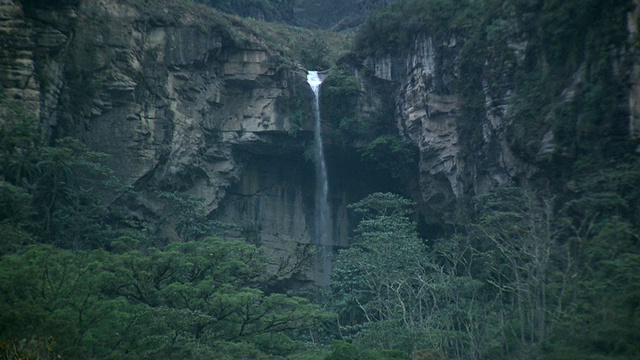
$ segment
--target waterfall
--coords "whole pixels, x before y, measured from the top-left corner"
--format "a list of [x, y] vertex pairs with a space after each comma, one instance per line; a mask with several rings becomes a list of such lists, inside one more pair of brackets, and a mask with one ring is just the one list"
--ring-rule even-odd
[[316, 180], [315, 211], [315, 235], [313, 241], [321, 250], [316, 265], [318, 271], [322, 277], [321, 282], [328, 286], [331, 268], [331, 254], [333, 246], [331, 236], [331, 223], [328, 199], [328, 180], [321, 133], [321, 123], [319, 94], [322, 81], [317, 71], [308, 71], [307, 80], [314, 94], [314, 100], [313, 107], [315, 119], [314, 140], [314, 152], [315, 158]]

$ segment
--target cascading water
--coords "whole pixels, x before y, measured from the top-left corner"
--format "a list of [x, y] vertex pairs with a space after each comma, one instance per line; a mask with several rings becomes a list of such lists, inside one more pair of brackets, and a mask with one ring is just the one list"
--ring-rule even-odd
[[322, 277], [321, 282], [328, 284], [331, 268], [331, 253], [332, 249], [331, 228], [331, 220], [329, 215], [328, 192], [328, 180], [321, 133], [321, 123], [319, 93], [322, 80], [317, 71], [309, 71], [307, 75], [307, 80], [314, 94], [314, 102], [313, 107], [315, 119], [314, 139], [315, 143], [314, 148], [316, 175], [315, 219], [315, 243], [321, 250], [316, 265], [318, 271]]

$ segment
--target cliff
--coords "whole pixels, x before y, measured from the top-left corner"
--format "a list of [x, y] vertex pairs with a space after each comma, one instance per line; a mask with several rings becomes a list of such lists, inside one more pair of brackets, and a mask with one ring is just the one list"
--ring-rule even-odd
[[[64, 136], [78, 137], [92, 149], [110, 155], [107, 165], [138, 195], [111, 200], [114, 206], [122, 206], [136, 222], [170, 239], [176, 238], [169, 209], [158, 196], [159, 192], [182, 192], [204, 200], [204, 215], [238, 225], [244, 235], [272, 250], [281, 259], [301, 254], [313, 233], [313, 165], [302, 156], [312, 141], [311, 92], [306, 83], [306, 73], [235, 19], [203, 6], [180, 7], [169, 2], [158, 2], [163, 6], [142, 9], [134, 3], [111, 0], [71, 1], [54, 4], [43, 2], [20, 2], [16, 0], [0, 3], [0, 32], [3, 44], [0, 59], [0, 73], [4, 96], [21, 104], [42, 123], [49, 142]], [[347, 230], [345, 204], [336, 204], [335, 211], [343, 215], [337, 222], [336, 238], [346, 239]]]
[[[419, 151], [417, 188], [405, 181], [427, 222], [444, 223], [454, 214], [459, 201], [506, 186], [520, 186], [562, 193], [573, 177], [574, 164], [585, 158], [607, 158], [614, 163], [624, 154], [632, 154], [637, 138], [637, 80], [638, 54], [635, 46], [638, 18], [637, 2], [631, 8], [621, 3], [604, 10], [596, 17], [590, 8], [579, 16], [601, 18], [591, 25], [579, 19], [569, 24], [564, 16], [572, 17], [570, 10], [558, 6], [541, 9], [533, 4], [505, 4], [500, 8], [484, 8], [471, 2], [445, 5], [428, 2], [403, 3], [369, 20], [356, 36], [356, 55], [346, 61], [353, 74], [366, 84], [383, 84], [376, 87], [368, 86], [373, 93], [360, 96], [361, 114], [393, 112], [398, 136]], [[555, 38], [552, 28], [567, 31], [562, 39]], [[386, 106], [375, 100], [385, 96], [393, 98]], [[376, 93], [378, 88], [393, 89], [390, 94]], [[599, 7], [600, 2], [588, 6]]]
[[464, 96], [453, 86], [451, 77], [459, 77], [460, 45], [454, 37], [446, 43], [434, 46], [434, 38], [421, 34], [414, 40], [409, 49], [401, 53], [385, 54], [369, 57], [363, 62], [363, 66], [374, 77], [397, 87], [394, 109], [398, 134], [419, 149], [420, 158], [418, 166], [420, 189], [419, 199], [422, 204], [438, 212], [448, 209], [465, 193], [465, 185], [470, 186], [475, 194], [485, 193], [500, 186], [513, 185], [516, 177], [530, 177], [535, 165], [526, 163], [514, 156], [505, 138], [505, 131], [509, 124], [506, 114], [505, 98], [494, 99], [489, 90], [485, 89], [485, 116], [481, 123], [473, 125], [482, 129], [483, 143], [481, 151], [475, 154], [475, 160], [466, 164], [461, 139], [458, 120], [465, 117], [463, 108]]
[[[640, 13], [637, 0], [462, 0], [350, 1], [342, 5], [389, 6], [371, 16], [353, 36], [346, 37], [226, 14], [190, 0], [0, 0], [0, 293], [0, 347], [24, 359], [41, 354], [69, 358], [344, 358], [356, 353], [377, 358], [488, 358], [495, 359], [590, 358], [637, 359], [640, 349], [633, 318], [640, 319], [640, 187]], [[321, 126], [329, 183], [328, 203], [332, 221], [323, 222], [317, 194], [312, 104], [305, 67], [322, 70]], [[237, 4], [293, 4], [286, 0], [241, 0]], [[334, 246], [320, 246], [329, 231]], [[336, 56], [352, 40], [351, 52]], [[346, 335], [353, 343], [335, 343]], [[260, 16], [249, 6], [247, 15]]]
[[[293, 270], [307, 256], [313, 230], [313, 166], [306, 153], [312, 142], [311, 95], [300, 60], [315, 59], [322, 41], [308, 41], [311, 34], [296, 29], [286, 34], [225, 14], [201, 5], [157, 0], [152, 7], [133, 0], [68, 0], [55, 3], [12, 0], [0, 3], [0, 83], [5, 97], [21, 104], [44, 124], [45, 137], [51, 142], [66, 135], [79, 138], [93, 150], [110, 154], [108, 164], [136, 194], [108, 199], [138, 225], [172, 240], [177, 239], [171, 212], [159, 193], [181, 192], [204, 200], [203, 217], [238, 225], [236, 234], [270, 249], [277, 259], [288, 259]], [[347, 246], [351, 225], [346, 205], [374, 191], [392, 191], [411, 195], [424, 222], [440, 228], [455, 211], [458, 201], [508, 185], [568, 186], [572, 179], [568, 166], [585, 153], [630, 152], [606, 139], [637, 137], [639, 110], [637, 37], [638, 9], [612, 8], [613, 15], [623, 14], [627, 20], [612, 39], [590, 46], [589, 37], [576, 39], [575, 53], [554, 53], [565, 49], [543, 32], [547, 14], [537, 9], [505, 7], [483, 19], [479, 12], [441, 12], [461, 19], [419, 19], [403, 26], [408, 15], [441, 13], [423, 8], [388, 20], [404, 3], [365, 24], [356, 39], [356, 52], [341, 61], [356, 80], [342, 78], [348, 85], [347, 93], [329, 79], [326, 98], [333, 96], [334, 107], [324, 120], [326, 135], [334, 237], [337, 246]], [[385, 169], [361, 157], [380, 133], [376, 127], [408, 144], [403, 160], [392, 148]], [[612, 121], [604, 126], [581, 115], [601, 100], [600, 115]], [[312, 270], [300, 276], [300, 280], [319, 280]], [[598, 56], [611, 67], [597, 72]], [[412, 163], [411, 150], [417, 148], [418, 160]], [[595, 93], [595, 82], [608, 91]], [[302, 38], [303, 45], [295, 44], [294, 34]]]

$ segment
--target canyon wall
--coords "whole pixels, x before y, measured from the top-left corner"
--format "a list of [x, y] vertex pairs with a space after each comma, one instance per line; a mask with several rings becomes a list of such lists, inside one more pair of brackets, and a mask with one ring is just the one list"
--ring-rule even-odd
[[[121, 1], [109, 0], [70, 1], [53, 4], [46, 2], [22, 2], [16, 0], [0, 2], [0, 31], [1, 41], [0, 72], [3, 96], [20, 104], [42, 122], [46, 138], [52, 141], [63, 136], [78, 137], [91, 148], [109, 155], [107, 163], [124, 183], [136, 191], [136, 196], [109, 200], [127, 210], [129, 216], [170, 240], [176, 238], [173, 222], [157, 193], [178, 191], [202, 199], [208, 218], [229, 222], [241, 227], [238, 236], [248, 236], [282, 259], [293, 256], [310, 243], [313, 232], [313, 207], [314, 179], [312, 163], [303, 155], [313, 140], [311, 112], [312, 94], [306, 83], [305, 70], [285, 62], [279, 54], [241, 25], [231, 25], [225, 15], [201, 6], [185, 9], [171, 6], [145, 11]], [[344, 202], [334, 205], [334, 213], [342, 215], [336, 221], [335, 238], [347, 239], [348, 227]]]
[[[472, 121], [465, 118], [463, 107], [465, 99], [452, 84], [459, 75], [460, 42], [453, 38], [444, 43], [434, 45], [435, 39], [426, 35], [421, 35], [414, 40], [412, 46], [404, 52], [371, 56], [364, 60], [361, 73], [370, 74], [379, 81], [387, 82], [389, 87], [396, 87], [394, 110], [398, 134], [419, 149], [418, 177], [419, 189], [414, 198], [427, 214], [437, 214], [453, 211], [456, 201], [463, 195], [485, 193], [499, 186], [514, 185], [514, 178], [531, 176], [536, 167], [525, 163], [514, 156], [504, 137], [504, 133], [509, 124], [509, 119], [506, 115], [509, 91], [495, 97], [489, 89], [485, 89], [485, 116], [480, 123], [473, 125], [482, 129], [483, 142], [481, 150], [472, 155], [473, 162], [463, 152], [462, 142], [468, 140], [460, 136], [460, 121]], [[480, 81], [480, 79], [469, 79], [469, 81]]]
[[[366, 38], [361, 57], [353, 57], [349, 63], [353, 73], [365, 84], [382, 83], [385, 88], [394, 89], [391, 95], [398, 135], [419, 150], [418, 188], [412, 190], [412, 196], [427, 221], [446, 221], [446, 217], [454, 215], [456, 202], [462, 198], [486, 193], [503, 186], [528, 186], [536, 182], [538, 188], [563, 187], [571, 184], [552, 184], [556, 177], [570, 178], [569, 167], [562, 169], [550, 168], [570, 164], [592, 149], [580, 150], [580, 137], [599, 126], [629, 140], [638, 139], [639, 113], [637, 31], [640, 12], [636, 0], [627, 17], [628, 40], [622, 39], [601, 53], [586, 37], [583, 44], [573, 45], [584, 53], [570, 73], [542, 80], [535, 77], [546, 71], [550, 73], [564, 71], [571, 66], [561, 64], [550, 65], [534, 26], [528, 31], [515, 11], [494, 22], [504, 28], [497, 40], [482, 32], [475, 32], [486, 37], [468, 47], [469, 39], [452, 31], [439, 30], [432, 33], [410, 29], [415, 32], [407, 45], [398, 46], [382, 42], [375, 48], [375, 38]], [[562, 118], [566, 113], [585, 111], [590, 98], [597, 66], [592, 63], [599, 57], [610, 62], [609, 86], [623, 88], [619, 98], [598, 101], [594, 107], [609, 101], [614, 106], [603, 111], [603, 120], [597, 125], [586, 124], [581, 116]], [[361, 95], [361, 113], [381, 113], [386, 111], [376, 99], [384, 95]], [[540, 106], [532, 119], [517, 113], [528, 106]], [[535, 86], [547, 87], [549, 93], [542, 95], [549, 100], [541, 103]], [[541, 24], [539, 9], [528, 14], [530, 22]], [[473, 73], [463, 71], [462, 67], [474, 61], [478, 64]], [[623, 125], [616, 124], [621, 114], [628, 114], [628, 122]], [[579, 57], [567, 43], [565, 56]], [[536, 85], [535, 81], [554, 81], [553, 85]], [[612, 136], [601, 133], [602, 139]]]
[[[136, 196], [109, 200], [127, 210], [127, 215], [172, 241], [177, 238], [158, 192], [181, 192], [204, 200], [204, 214], [211, 219], [232, 223], [240, 228], [238, 235], [268, 248], [279, 259], [290, 259], [291, 267], [307, 256], [313, 230], [314, 166], [305, 154], [312, 144], [312, 94], [305, 81], [306, 70], [285, 58], [256, 34], [228, 16], [202, 6], [165, 5], [144, 11], [132, 1], [100, 0], [31, 1], [0, 0], [0, 81], [4, 98], [17, 102], [42, 122], [45, 137], [51, 141], [64, 136], [78, 137], [93, 150], [111, 155], [108, 164], [122, 181], [136, 191]], [[529, 145], [535, 156], [528, 159], [516, 153], [508, 135], [513, 126], [514, 71], [528, 61], [526, 37], [509, 40], [506, 53], [510, 60], [485, 58], [482, 73], [465, 80], [460, 69], [465, 38], [424, 33], [415, 36], [408, 47], [394, 52], [380, 52], [350, 63], [351, 70], [362, 81], [357, 112], [365, 119], [388, 113], [396, 134], [417, 149], [420, 157], [412, 174], [389, 174], [359, 160], [356, 151], [363, 144], [351, 144], [350, 153], [330, 142], [327, 148], [333, 224], [332, 234], [337, 246], [347, 246], [351, 224], [346, 206], [373, 191], [401, 190], [410, 194], [427, 222], [442, 223], [455, 211], [456, 202], [464, 196], [485, 193], [500, 186], [524, 184], [535, 179], [550, 158], [560, 153], [553, 127], [543, 125]], [[628, 92], [629, 132], [637, 138], [639, 125], [638, 55], [632, 52]], [[467, 99], [456, 83], [477, 82], [481, 99], [480, 116], [469, 117]], [[563, 97], [569, 103], [587, 74], [580, 69], [566, 82]], [[629, 42], [637, 38], [638, 10], [628, 14]], [[299, 281], [315, 280], [315, 274], [302, 271]]]

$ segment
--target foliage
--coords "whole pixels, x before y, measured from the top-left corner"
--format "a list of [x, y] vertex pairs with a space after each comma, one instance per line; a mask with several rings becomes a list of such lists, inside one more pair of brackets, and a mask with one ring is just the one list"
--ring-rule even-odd
[[360, 84], [358, 79], [349, 74], [348, 70], [342, 67], [336, 67], [331, 70], [323, 83], [320, 102], [322, 117], [333, 125], [334, 129], [332, 133], [337, 137], [339, 142], [345, 143], [354, 139], [362, 135], [362, 124], [357, 118], [357, 104], [360, 93]]
[[300, 130], [309, 118], [309, 114], [312, 102], [309, 98], [309, 85], [305, 82], [293, 80], [290, 85], [290, 93], [288, 97], [282, 97], [277, 100], [278, 112], [286, 116], [290, 119], [291, 123], [288, 133], [291, 137], [297, 137]]
[[265, 0], [238, 0], [234, 1], [214, 0], [195, 0], [196, 2], [208, 5], [226, 12], [232, 13], [247, 17], [254, 17], [269, 21], [278, 20], [290, 20], [293, 10], [292, 0], [283, 1]]
[[374, 163], [382, 169], [390, 171], [394, 176], [399, 176], [404, 168], [416, 164], [418, 156], [417, 150], [407, 143], [402, 141], [398, 137], [390, 135], [384, 135], [377, 138], [368, 144], [364, 146], [360, 152], [363, 158]]
[[[378, 142], [393, 143], [393, 149], [398, 151], [402, 145], [389, 134], [395, 131], [388, 121], [391, 115], [386, 113], [373, 116], [364, 116], [358, 113], [360, 99], [363, 94], [361, 80], [356, 77], [346, 65], [339, 65], [330, 70], [326, 79], [323, 83], [321, 97], [321, 111], [323, 119], [331, 123], [333, 130], [326, 135], [337, 145], [345, 148], [350, 147], [360, 148], [367, 143], [371, 143], [378, 137]], [[369, 152], [368, 161], [378, 157]]]
[[225, 240], [207, 236], [237, 229], [207, 219], [203, 214], [201, 201], [181, 193], [161, 193], [181, 241], [160, 246], [166, 242], [143, 231], [124, 227], [100, 200], [103, 193], [113, 196], [124, 190], [111, 171], [102, 164], [104, 155], [90, 151], [77, 140], [69, 138], [58, 139], [51, 147], [45, 144], [35, 121], [10, 105], [2, 110], [0, 125], [0, 281], [0, 354], [9, 358], [63, 358], [145, 359], [178, 358], [226, 359], [245, 358], [264, 359], [306, 353], [308, 333], [319, 327], [327, 318], [327, 314], [303, 298], [276, 292], [266, 293], [259, 288], [268, 286], [267, 259], [260, 249], [241, 240]]
[[55, 343], [54, 338], [50, 337], [45, 339], [38, 338], [32, 339], [27, 339], [20, 341], [16, 339], [11, 339], [7, 341], [0, 341], [0, 358], [5, 359], [29, 360], [34, 359], [40, 360], [41, 359], [58, 359], [62, 358], [53, 351], [53, 344]]
[[356, 228], [352, 246], [339, 252], [334, 264], [332, 288], [336, 310], [343, 326], [342, 331], [362, 347], [383, 350], [401, 350], [405, 356], [422, 349], [443, 347], [447, 342], [448, 322], [455, 281], [442, 266], [435, 264], [425, 245], [416, 233], [415, 224], [408, 219], [413, 203], [394, 194], [375, 193], [352, 205], [351, 210], [363, 217]]
[[410, 359], [406, 355], [398, 351], [389, 351], [381, 350], [383, 351], [370, 350], [364, 349], [366, 350], [359, 349], [354, 345], [341, 341], [337, 341], [332, 346], [332, 352], [323, 359], [328, 360], [391, 360], [395, 359], [399, 360]]
[[437, 38], [445, 38], [455, 35], [464, 35], [467, 29], [477, 26], [478, 7], [480, 2], [466, 0], [462, 1], [436, 0], [412, 0], [397, 2], [372, 15], [360, 28], [355, 39], [355, 50], [364, 55], [370, 55], [378, 53], [391, 53], [410, 48], [411, 44], [417, 35], [428, 33]]
[[[630, 2], [625, 0], [615, 1], [592, 0], [588, 1], [545, 1], [526, 6], [514, 1], [516, 16], [527, 19], [523, 30], [531, 40], [527, 48], [528, 63], [515, 76], [516, 95], [514, 99], [514, 122], [510, 136], [512, 146], [522, 157], [531, 159], [536, 155], [543, 132], [552, 128], [563, 155], [573, 159], [583, 156], [616, 156], [628, 150], [629, 146], [624, 139], [626, 131], [625, 125], [627, 117], [623, 100], [624, 74], [614, 70], [615, 55], [611, 52], [612, 48], [624, 49], [627, 37], [626, 24], [626, 14], [631, 8]], [[535, 61], [534, 51], [544, 55], [545, 62]]]
[[[398, 2], [372, 17], [355, 36], [356, 61], [364, 56], [408, 50], [417, 36], [431, 35], [437, 48], [456, 46], [460, 51], [455, 63], [459, 72], [442, 91], [460, 93], [465, 103], [458, 125], [461, 142], [471, 160], [485, 145], [481, 126], [488, 97], [508, 107], [506, 140], [517, 157], [532, 162], [537, 158], [541, 136], [552, 129], [557, 147], [545, 173], [550, 184], [541, 191], [506, 188], [472, 198], [462, 218], [452, 219], [457, 233], [442, 239], [422, 239], [416, 230], [412, 202], [394, 194], [375, 193], [349, 207], [358, 222], [350, 248], [342, 249], [335, 258], [330, 296], [341, 340], [325, 350], [315, 337], [330, 315], [301, 297], [271, 291], [265, 272], [267, 261], [261, 250], [242, 241], [209, 237], [236, 229], [207, 219], [200, 200], [180, 193], [159, 194], [171, 215], [161, 220], [175, 225], [180, 242], [168, 243], [140, 230], [122, 228], [102, 200], [105, 193], [113, 197], [126, 190], [103, 164], [104, 155], [92, 152], [74, 138], [45, 142], [37, 120], [3, 98], [0, 109], [0, 357], [29, 358], [45, 357], [125, 359], [189, 358], [200, 359], [274, 358], [379, 359], [568, 359], [636, 359], [640, 353], [640, 285], [640, 164], [627, 137], [626, 80], [631, 64], [626, 21], [631, 1], [487, 0], [410, 0]], [[325, 69], [334, 65], [350, 37], [229, 16], [190, 1], [128, 0], [123, 2], [141, 11], [149, 24], [171, 26], [192, 17], [196, 27], [222, 33], [224, 41], [241, 44], [260, 38], [279, 62], [278, 72], [305, 66]], [[362, 85], [347, 65], [332, 68], [323, 86], [323, 114], [332, 124], [337, 143], [358, 143], [362, 157], [399, 175], [401, 166], [415, 162], [415, 153], [390, 132], [390, 112], [366, 119], [357, 113]], [[300, 127], [306, 110], [302, 89], [284, 106]], [[90, 95], [97, 85], [84, 68], [76, 84]], [[267, 9], [272, 3], [249, 0], [245, 3]]]
[[329, 61], [325, 58], [329, 51], [328, 47], [318, 35], [319, 34], [314, 34], [310, 41], [303, 45], [302, 46], [300, 51], [301, 59], [302, 64], [304, 64], [306, 68], [319, 70], [326, 69], [330, 67]]
[[[207, 357], [228, 356], [231, 348], [238, 353], [246, 353], [249, 349], [259, 357], [265, 356], [263, 351], [274, 351], [282, 356], [296, 349], [296, 343], [288, 336], [317, 326], [327, 315], [303, 299], [276, 293], [267, 295], [251, 285], [264, 274], [265, 261], [258, 249], [241, 241], [231, 241], [209, 238], [202, 241], [172, 244], [162, 249], [133, 250], [120, 254], [96, 250], [73, 252], [44, 245], [31, 246], [1, 259], [0, 287], [5, 297], [2, 303], [0, 337], [4, 339], [54, 336], [56, 342], [52, 347], [63, 356], [71, 358], [170, 358], [188, 356]], [[277, 334], [280, 347], [276, 348], [264, 339]]]
[[348, 35], [318, 30], [312, 30], [275, 23], [270, 23], [246, 18], [230, 17], [237, 30], [265, 40], [265, 44], [274, 54], [278, 54], [282, 62], [294, 69], [301, 65], [310, 70], [320, 70], [330, 68], [345, 51], [349, 45], [350, 39]]
[[337, 59], [348, 47], [350, 39], [349, 35], [317, 30], [312, 30], [278, 23], [223, 13], [217, 9], [234, 13], [250, 12], [266, 14], [278, 14], [277, 8], [284, 5], [277, 5], [273, 1], [263, 0], [245, 0], [237, 2], [210, 0], [183, 0], [179, 1], [163, 0], [124, 0], [124, 2], [134, 7], [141, 12], [142, 16], [155, 23], [174, 25], [188, 20], [189, 25], [205, 31], [221, 34], [224, 42], [240, 47], [254, 43], [259, 39], [260, 43], [274, 56], [274, 60], [279, 62], [281, 67], [296, 68], [301, 64], [310, 69], [318, 67], [325, 69], [334, 64]]
[[631, 184], [637, 182], [639, 165], [637, 161], [605, 166], [600, 162], [580, 165], [575, 186], [575, 196], [564, 204], [560, 212], [566, 223], [566, 236], [569, 247], [571, 279], [568, 283], [573, 297], [566, 300], [574, 306], [567, 318], [563, 319], [562, 328], [569, 335], [556, 345], [559, 353], [575, 348], [586, 354], [607, 354], [616, 358], [634, 358], [640, 351], [637, 346], [637, 335], [630, 329], [640, 311], [637, 301], [639, 294], [637, 284], [632, 279], [638, 276], [638, 267], [634, 265], [640, 253], [637, 198], [638, 192]]
[[[429, 36], [438, 44], [445, 44], [454, 39], [460, 50], [456, 59], [458, 73], [452, 81], [453, 91], [464, 95], [465, 105], [458, 125], [466, 140], [462, 145], [469, 156], [479, 150], [483, 139], [476, 121], [484, 117], [486, 96], [496, 102], [507, 102], [510, 112], [505, 116], [511, 121], [506, 136], [510, 146], [518, 156], [527, 161], [535, 161], [544, 135], [552, 129], [558, 147], [553, 160], [559, 167], [580, 157], [593, 156], [614, 158], [632, 150], [632, 145], [626, 136], [628, 117], [625, 89], [631, 54], [626, 26], [628, 13], [633, 7], [632, 1], [624, 0], [557, 1], [553, 0], [526, 1], [514, 0], [458, 1], [436, 0], [413, 0], [398, 2], [373, 15], [356, 34], [354, 47], [356, 53], [366, 56], [377, 54], [397, 54], [412, 48], [413, 41], [420, 36]], [[442, 55], [447, 51], [446, 47], [437, 44]]]
[[239, 227], [213, 220], [207, 218], [203, 205], [203, 199], [193, 197], [184, 193], [176, 192], [159, 192], [159, 198], [164, 200], [169, 210], [166, 217], [168, 221], [172, 221], [175, 225], [175, 229], [180, 240], [185, 242], [195, 240], [199, 240], [208, 236], [226, 236], [239, 230]]
[[[169, 0], [121, 0], [125, 3], [140, 11], [143, 17], [162, 24], [173, 25], [180, 23], [185, 17], [190, 17], [192, 21], [195, 20], [192, 24], [203, 29], [207, 28], [222, 31], [224, 35], [230, 35], [232, 39], [240, 39], [234, 35], [230, 20], [224, 14], [198, 2], [193, 0], [181, 0], [177, 1]], [[197, 14], [197, 16], [192, 15]]]
[[334, 263], [332, 293], [343, 337], [354, 343], [339, 348], [347, 357], [364, 358], [364, 351], [374, 349], [398, 349], [413, 357], [471, 359], [494, 358], [566, 358], [567, 351], [580, 358], [634, 358], [639, 352], [633, 325], [640, 315], [638, 282], [640, 251], [636, 199], [639, 193], [631, 188], [638, 175], [638, 164], [621, 166], [617, 170], [586, 178], [575, 187], [582, 193], [557, 211], [555, 199], [514, 188], [506, 188], [474, 198], [475, 216], [462, 222], [464, 230], [451, 238], [434, 240], [429, 247], [419, 238], [411, 221], [411, 202], [393, 194], [376, 193], [349, 207], [361, 218], [350, 248], [341, 250]]
[[361, 17], [363, 14], [356, 1], [350, 0], [296, 0], [294, 9], [296, 22], [307, 28], [313, 28], [331, 29], [335, 31], [341, 31], [359, 24], [362, 20]]
[[0, 130], [0, 138], [2, 145], [0, 149], [0, 173], [5, 179], [1, 184], [1, 200], [5, 206], [1, 221], [20, 225], [18, 229], [36, 231], [41, 240], [67, 247], [81, 248], [103, 246], [108, 228], [100, 221], [106, 214], [98, 193], [107, 191], [118, 192], [124, 189], [120, 183], [113, 175], [111, 170], [102, 164], [105, 158], [104, 154], [89, 151], [84, 144], [75, 139], [65, 138], [57, 140], [55, 146], [45, 146], [41, 137], [40, 130], [33, 119], [19, 113], [12, 113]]
[[[440, 332], [449, 346], [436, 345], [449, 356], [456, 358], [637, 358], [637, 337], [628, 325], [638, 320], [638, 291], [632, 280], [638, 273], [633, 264], [637, 261], [640, 218], [638, 214], [638, 193], [631, 184], [637, 184], [637, 141], [630, 140], [627, 85], [635, 51], [629, 38], [627, 13], [633, 9], [631, 1], [560, 1], [550, 0], [528, 1], [510, 0], [455, 2], [423, 0], [401, 2], [373, 16], [355, 37], [355, 50], [360, 56], [393, 55], [407, 51], [418, 36], [431, 36], [437, 45], [456, 39], [458, 79], [449, 90], [461, 94], [465, 103], [457, 123], [465, 154], [470, 162], [493, 146], [478, 124], [486, 122], [487, 109], [505, 109], [505, 137], [513, 153], [523, 161], [540, 165], [539, 156], [543, 135], [553, 133], [554, 153], [543, 167], [544, 193], [508, 188], [475, 198], [472, 208], [463, 209], [470, 216], [459, 220], [458, 234], [448, 239], [434, 239], [429, 261], [440, 266], [451, 285], [439, 294], [457, 293], [450, 317], [442, 317], [437, 324], [449, 324], [457, 332]], [[408, 326], [378, 322], [375, 329], [381, 334], [367, 345], [383, 344], [398, 328], [407, 331]], [[449, 56], [441, 45], [439, 56]], [[475, 326], [478, 317], [483, 317], [482, 326]], [[431, 334], [443, 329], [431, 325]]]

